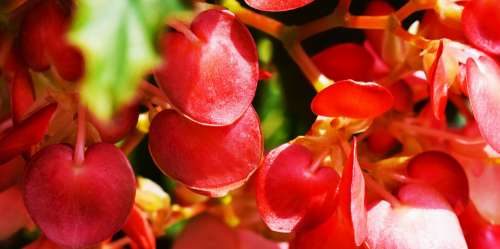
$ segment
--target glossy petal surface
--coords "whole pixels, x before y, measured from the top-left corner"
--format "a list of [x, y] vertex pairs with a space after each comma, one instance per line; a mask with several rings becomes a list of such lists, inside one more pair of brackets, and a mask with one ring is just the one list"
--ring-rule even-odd
[[368, 211], [368, 236], [367, 241], [370, 248], [375, 249], [466, 249], [467, 246], [461, 230], [460, 225], [456, 216], [446, 201], [440, 194], [429, 187], [421, 185], [406, 185], [399, 191], [399, 197], [403, 204], [402, 206], [394, 208], [386, 201], [380, 201]]
[[173, 105], [190, 119], [201, 123], [213, 125], [227, 125], [232, 123], [242, 115], [250, 105], [255, 93], [259, 74], [257, 51], [252, 37], [246, 27], [238, 21], [232, 12], [222, 10], [208, 10], [198, 15], [192, 23], [189, 32], [196, 37], [186, 37], [186, 34], [178, 32], [166, 33], [161, 42], [164, 56], [166, 60], [162, 66], [157, 70], [155, 75], [157, 80]]
[[410, 160], [407, 168], [409, 177], [421, 180], [429, 184], [443, 195], [454, 209], [459, 212], [464, 209], [469, 199], [469, 191], [467, 178], [464, 170], [458, 161], [446, 153], [437, 151], [428, 151], [417, 155]]
[[475, 1], [470, 1], [465, 5], [462, 16], [462, 24], [465, 35], [472, 44], [487, 52], [495, 54], [500, 54], [500, 31], [497, 25], [500, 21], [500, 6], [496, 1], [488, 0], [473, 0]]
[[253, 8], [263, 11], [271, 11], [275, 12], [282, 11], [286, 11], [296, 9], [304, 6], [314, 1], [312, 0], [245, 0], [246, 3]]
[[330, 248], [343, 249], [355, 249], [363, 243], [367, 235], [367, 214], [365, 208], [365, 191], [364, 178], [361, 169], [357, 160], [356, 143], [354, 140], [352, 151], [344, 168], [338, 191], [336, 198], [336, 210], [334, 214], [323, 223], [313, 228], [308, 228], [297, 231], [295, 237], [290, 243], [290, 248], [295, 249], [326, 249]]
[[350, 79], [360, 81], [368, 81], [373, 80], [374, 74], [374, 59], [370, 53], [362, 46], [354, 43], [343, 43], [328, 48], [315, 55], [312, 59], [320, 71], [329, 78], [335, 81]]
[[470, 58], [467, 62], [467, 85], [471, 107], [481, 133], [485, 139], [496, 151], [500, 151], [500, 109], [498, 108], [500, 105], [500, 69], [497, 63], [492, 59], [486, 56], [482, 56], [476, 61]]
[[135, 179], [130, 165], [124, 154], [111, 144], [100, 143], [90, 146], [85, 153], [85, 159], [82, 165], [74, 165], [73, 158], [73, 149], [68, 146], [59, 144], [49, 146], [38, 152], [30, 163], [25, 178], [25, 190], [24, 197], [26, 206], [31, 216], [35, 222], [49, 239], [63, 246], [76, 248], [90, 246], [109, 238], [124, 225], [134, 202], [135, 190]]
[[325, 201], [333, 201], [333, 198], [326, 198], [330, 195], [335, 195], [338, 179], [338, 175], [332, 168], [320, 167], [315, 172], [311, 172], [310, 168], [313, 161], [311, 152], [303, 146], [298, 144], [284, 144], [270, 152], [266, 157], [264, 164], [259, 168], [256, 186], [256, 195], [257, 203], [261, 216], [266, 224], [271, 230], [281, 232], [292, 232], [300, 223], [309, 222], [304, 219], [308, 213], [314, 213], [319, 216], [318, 212], [326, 212], [321, 220], [328, 217], [333, 210], [316, 210], [323, 206]]
[[312, 111], [318, 115], [333, 117], [339, 117], [341, 116], [360, 119], [377, 117], [390, 109], [393, 104], [393, 98], [391, 93], [384, 87], [374, 82], [360, 82], [349, 80], [342, 80], [344, 81], [339, 81], [319, 92], [312, 101], [311, 105]]
[[229, 191], [242, 185], [257, 168], [261, 160], [263, 149], [263, 143], [258, 118], [253, 108], [249, 108], [241, 118], [229, 126], [217, 127], [204, 126], [193, 122], [174, 111], [170, 110], [159, 113], [153, 120], [150, 128], [149, 143], [149, 148], [153, 158], [159, 168], [166, 174], [191, 188], [207, 195], [222, 196]]

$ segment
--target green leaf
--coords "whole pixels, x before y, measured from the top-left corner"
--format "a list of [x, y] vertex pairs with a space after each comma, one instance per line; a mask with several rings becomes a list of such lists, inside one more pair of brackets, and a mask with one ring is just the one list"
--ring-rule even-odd
[[95, 115], [101, 118], [110, 118], [114, 111], [133, 97], [142, 78], [152, 70], [160, 61], [158, 53], [155, 48], [156, 37], [163, 26], [166, 16], [172, 11], [180, 10], [182, 7], [177, 0], [79, 0], [77, 4], [77, 8], [75, 18], [69, 34], [70, 40], [82, 50], [85, 60], [86, 73], [81, 83], [80, 97], [83, 101]]

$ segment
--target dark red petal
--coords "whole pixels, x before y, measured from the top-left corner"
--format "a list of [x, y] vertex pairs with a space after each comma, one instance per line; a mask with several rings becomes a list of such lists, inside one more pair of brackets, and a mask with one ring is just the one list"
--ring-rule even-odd
[[394, 107], [393, 105], [394, 110], [401, 112], [411, 112], [413, 109], [413, 92], [411, 88], [402, 80], [401, 80], [394, 83], [388, 87], [391, 93], [394, 98]]
[[126, 233], [137, 247], [139, 249], [156, 249], [156, 239], [151, 226], [146, 218], [145, 212], [141, 211], [135, 204], [125, 224], [122, 229]]
[[84, 72], [84, 59], [82, 53], [76, 48], [70, 45], [60, 37], [61, 41], [53, 43], [51, 47], [50, 54], [51, 61], [55, 68], [57, 72], [64, 80], [71, 81], [76, 81], [82, 77]]
[[318, 93], [313, 100], [311, 105], [312, 111], [318, 115], [333, 117], [345, 117], [362, 119], [369, 118], [373, 118], [378, 116], [389, 110], [393, 104], [393, 96], [385, 87], [373, 82], [360, 82], [349, 80], [344, 80], [337, 82]]
[[500, 116], [498, 110], [500, 106], [500, 68], [494, 60], [485, 56], [481, 56], [477, 61], [470, 59], [467, 60], [467, 86], [469, 93], [470, 102], [474, 116], [476, 119], [480, 132], [490, 146], [491, 145], [495, 150], [500, 152]]
[[9, 86], [11, 102], [11, 107], [13, 119], [14, 123], [19, 123], [26, 115], [28, 111], [32, 106], [34, 102], [35, 95], [32, 81], [31, 77], [28, 71], [19, 59], [17, 54], [17, 50], [12, 50], [8, 57], [4, 68], [4, 72], [5, 78]]
[[457, 213], [460, 213], [465, 207], [469, 199], [469, 191], [467, 178], [464, 170], [458, 161], [446, 153], [438, 151], [427, 151], [422, 153], [421, 153], [411, 159], [407, 168], [409, 177], [421, 180], [427, 183], [441, 193], [448, 201]]
[[190, 188], [211, 196], [221, 196], [245, 183], [261, 162], [263, 151], [263, 143], [257, 115], [251, 106], [241, 118], [229, 126], [218, 127], [199, 125], [171, 110], [164, 111], [158, 114], [151, 123], [149, 139], [149, 148], [154, 161], [164, 173], [181, 182]]
[[25, 150], [41, 141], [47, 130], [53, 115], [57, 108], [57, 104], [51, 104], [42, 108], [24, 120], [18, 125], [4, 132], [7, 133], [0, 138], [0, 163], [4, 163], [18, 155]]
[[[256, 195], [257, 205], [262, 218], [266, 224], [271, 230], [281, 232], [291, 232], [299, 225], [305, 225], [304, 223], [314, 223], [313, 219], [308, 213], [314, 213], [315, 216], [321, 216], [321, 218], [313, 218], [317, 222], [329, 217], [333, 211], [333, 207], [328, 210], [320, 210], [325, 204], [324, 202], [329, 200], [333, 202], [333, 198], [326, 198], [330, 195], [335, 195], [338, 179], [338, 175], [332, 168], [320, 167], [313, 173], [310, 168], [313, 161], [311, 152], [304, 146], [297, 144], [284, 144], [274, 149], [267, 155], [263, 165], [259, 169], [256, 181]], [[310, 220], [304, 220], [307, 216]]]
[[66, 25], [67, 21], [64, 11], [58, 0], [44, 0], [36, 3], [26, 14], [21, 26], [20, 39], [20, 43], [23, 54], [24, 61], [33, 69], [39, 71], [47, 70], [50, 65], [48, 50], [54, 43], [58, 43]]
[[88, 247], [109, 238], [121, 228], [125, 223], [134, 203], [135, 189], [135, 178], [131, 167], [125, 155], [113, 145], [102, 143], [92, 144], [86, 151], [84, 160], [81, 165], [75, 165], [73, 158], [74, 150], [68, 146], [60, 144], [48, 146], [38, 152], [29, 163], [24, 182], [24, 200], [29, 213], [35, 222], [50, 240], [65, 247], [76, 248]]
[[399, 142], [390, 132], [383, 128], [376, 128], [378, 129], [374, 129], [368, 137], [367, 142], [368, 147], [370, 151], [374, 153], [383, 155], [390, 152], [400, 144]]
[[314, 1], [312, 0], [245, 0], [246, 3], [253, 8], [263, 11], [277, 12], [282, 11], [286, 11], [296, 9], [304, 6]]
[[271, 241], [265, 238], [261, 235], [251, 230], [245, 229], [237, 229], [236, 231], [238, 235], [240, 244], [240, 247], [237, 249], [280, 249], [276, 242]]
[[324, 75], [336, 81], [350, 79], [358, 81], [369, 81], [374, 79], [374, 59], [370, 53], [362, 46], [354, 43], [344, 43], [335, 45], [324, 50], [312, 57], [313, 62]]
[[193, 219], [184, 229], [178, 238], [174, 241], [173, 249], [239, 249], [239, 241], [238, 234], [224, 223], [215, 217], [207, 214], [203, 214]]
[[13, 186], [7, 190], [0, 193], [0, 241], [8, 238], [16, 232], [25, 226], [30, 222], [28, 214], [24, 206], [22, 195], [22, 189], [18, 186]]
[[137, 123], [139, 114], [139, 105], [136, 103], [132, 103], [123, 107], [115, 113], [111, 119], [106, 121], [97, 119], [92, 113], [89, 113], [89, 120], [98, 131], [102, 140], [103, 141], [109, 143], [115, 143], [117, 142], [134, 129]]
[[488, 0], [472, 0], [466, 4], [462, 13], [462, 23], [465, 35], [472, 44], [489, 53], [500, 54], [500, 31], [498, 28], [498, 23], [500, 23], [500, 6], [496, 1]]
[[[253, 39], [246, 26], [239, 22], [235, 15], [225, 10], [210, 10], [200, 13], [191, 24], [191, 30], [195, 38], [188, 39], [185, 34], [178, 32], [167, 33], [161, 41], [165, 63], [156, 71], [155, 76], [173, 106], [188, 117], [196, 122], [211, 125], [228, 125], [232, 123], [242, 115], [250, 105], [255, 94], [259, 73], [257, 50]], [[199, 39], [197, 42], [192, 39]]]
[[0, 192], [1, 192], [11, 187], [20, 181], [22, 177], [24, 172], [25, 162], [22, 158], [22, 157], [19, 156], [5, 163], [0, 165]]

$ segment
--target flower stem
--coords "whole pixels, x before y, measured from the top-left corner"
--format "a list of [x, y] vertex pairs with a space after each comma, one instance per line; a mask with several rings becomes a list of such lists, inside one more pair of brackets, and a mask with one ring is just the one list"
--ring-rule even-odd
[[145, 136], [145, 133], [142, 132], [137, 129], [135, 129], [132, 133], [127, 136], [120, 148], [124, 154], [128, 156], [139, 144]]
[[390, 203], [393, 208], [395, 208], [401, 206], [400, 202], [393, 194], [388, 191], [377, 182], [369, 175], [365, 173], [364, 174], [365, 182], [368, 188], [369, 188], [375, 192], [381, 197]]
[[140, 85], [141, 90], [148, 95], [154, 98], [156, 98], [160, 100], [169, 104], [168, 98], [166, 96], [162, 91], [162, 90], [157, 87], [146, 81], [142, 81]]
[[86, 111], [83, 105], [80, 104], [78, 108], [77, 119], [77, 134], [74, 152], [74, 161], [75, 165], [80, 165], [83, 163], [84, 159], [85, 142], [86, 138]]
[[413, 13], [419, 11], [427, 9], [431, 9], [434, 7], [434, 3], [430, 3], [433, 1], [429, 1], [428, 3], [423, 4], [417, 1], [412, 1], [410, 0], [402, 7], [395, 13], [396, 17], [401, 21], [405, 19]]
[[345, 27], [349, 28], [362, 29], [387, 29], [390, 21], [390, 16], [386, 15], [387, 16], [358, 16], [346, 15], [346, 22], [344, 26]]
[[285, 45], [285, 47], [292, 58], [297, 64], [300, 68], [306, 77], [311, 83], [314, 88], [318, 92], [330, 85], [334, 82], [322, 74], [306, 53], [302, 47], [297, 41], [289, 46]]
[[275, 38], [280, 40], [285, 27], [283, 23], [263, 15], [259, 14], [247, 9], [242, 6], [235, 0], [223, 0], [221, 4], [232, 12], [236, 14], [239, 19], [244, 23], [248, 25], [264, 32], [270, 35]]
[[321, 165], [322, 161], [323, 163], [324, 158], [330, 154], [330, 148], [325, 148], [321, 153], [311, 165], [310, 164], [309, 171], [312, 175], [313, 174], [318, 170]]
[[187, 39], [193, 43], [197, 44], [201, 42], [197, 36], [191, 30], [186, 24], [178, 20], [170, 20], [168, 24], [170, 27], [174, 29], [178, 32], [182, 33]]
[[485, 143], [483, 138], [471, 138], [459, 135], [444, 131], [434, 129], [415, 125], [405, 123], [397, 121], [393, 121], [391, 125], [395, 127], [403, 130], [408, 133], [417, 134], [436, 138], [440, 139], [444, 139], [454, 141], [463, 144], [478, 144]]
[[123, 248], [129, 244], [130, 244], [131, 241], [129, 237], [124, 237], [110, 243], [106, 245], [103, 245], [103, 249], [119, 249]]
[[301, 41], [306, 39], [316, 34], [338, 27], [340, 27], [344, 24], [344, 20], [343, 15], [339, 15], [337, 11], [331, 14], [321, 18], [307, 23], [297, 27], [296, 29], [297, 31], [298, 40]]

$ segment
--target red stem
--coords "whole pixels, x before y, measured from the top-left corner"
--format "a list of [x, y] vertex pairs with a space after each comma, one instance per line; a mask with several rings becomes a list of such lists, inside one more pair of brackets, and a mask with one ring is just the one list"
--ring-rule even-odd
[[170, 27], [181, 33], [185, 35], [187, 39], [191, 41], [193, 43], [199, 43], [201, 42], [199, 38], [193, 33], [188, 25], [178, 20], [173, 20], [168, 23], [168, 24]]
[[145, 135], [145, 134], [140, 131], [136, 129], [130, 134], [129, 134], [123, 143], [120, 148], [123, 152], [124, 154], [128, 156], [137, 146], [141, 142]]
[[77, 134], [74, 153], [74, 162], [76, 165], [80, 165], [83, 163], [84, 159], [85, 146], [86, 134], [86, 111], [81, 103], [78, 109], [77, 126]]
[[140, 87], [144, 93], [145, 92], [147, 95], [151, 96], [156, 97], [162, 101], [167, 102], [165, 103], [169, 104], [168, 98], [166, 96], [162, 91], [162, 90], [157, 87], [146, 81], [142, 81], [140, 85]]
[[390, 203], [393, 208], [395, 208], [401, 206], [401, 204], [399, 200], [391, 193], [374, 180], [373, 180], [371, 176], [365, 173], [364, 174], [365, 182], [368, 188], [369, 188], [375, 192], [381, 197]]
[[325, 148], [327, 149], [324, 149], [315, 161], [310, 165], [309, 170], [310, 173], [313, 174], [318, 170], [321, 165], [321, 164], [325, 157], [329, 155], [330, 153], [330, 148]]

